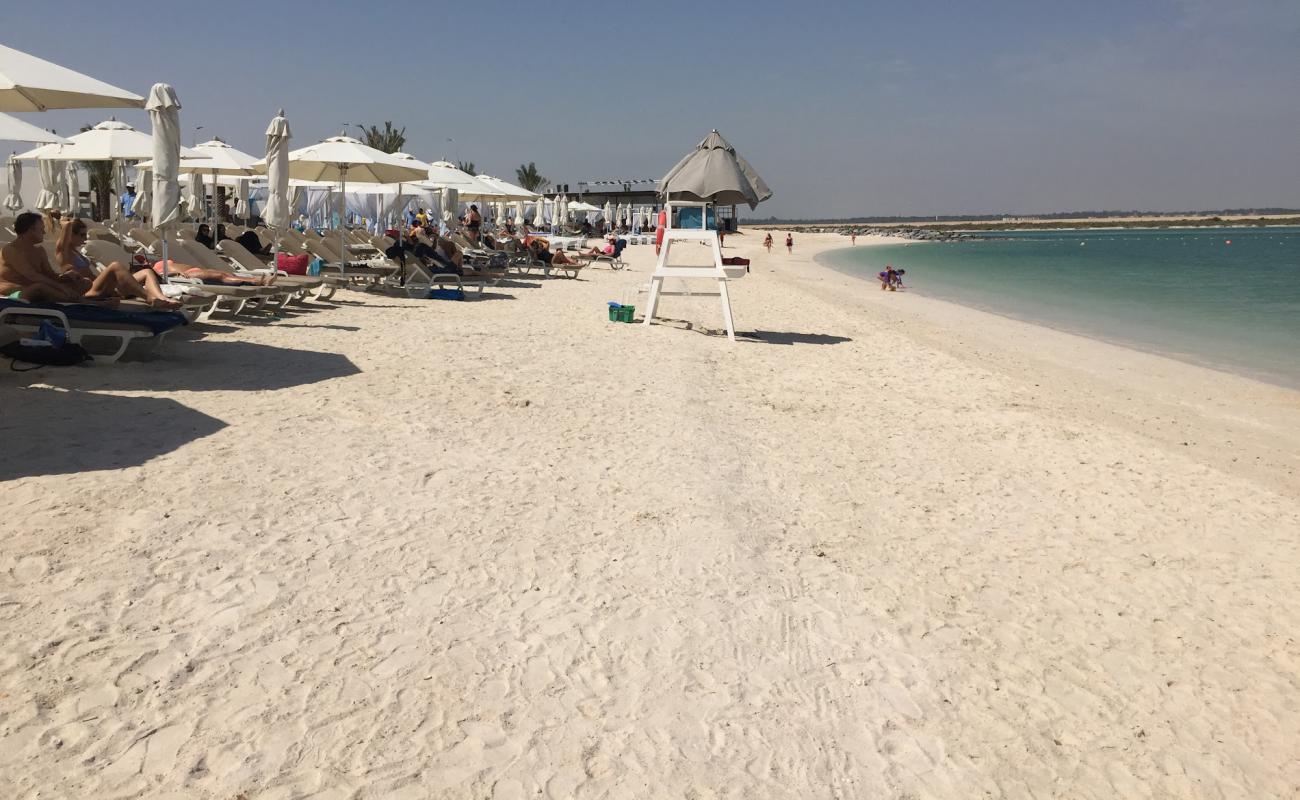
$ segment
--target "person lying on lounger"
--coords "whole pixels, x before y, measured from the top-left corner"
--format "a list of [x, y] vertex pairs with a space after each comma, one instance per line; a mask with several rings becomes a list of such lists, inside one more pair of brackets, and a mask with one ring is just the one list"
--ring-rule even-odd
[[[156, 274], [150, 269], [130, 270], [121, 263], [115, 261], [107, 265], [101, 272], [112, 274], [111, 295], [126, 298], [140, 298], [153, 307], [172, 310], [182, 307], [180, 303], [167, 297], [162, 291]], [[56, 269], [62, 273], [75, 275], [83, 292], [89, 292], [97, 277], [91, 268], [91, 262], [79, 250], [87, 241], [87, 227], [84, 221], [78, 218], [71, 218], [65, 222], [55, 249], [57, 264]]]
[[529, 244], [529, 248], [532, 252], [533, 257], [548, 265], [554, 266], [573, 265], [578, 263], [567, 257], [563, 251], [552, 253], [549, 248], [549, 243], [541, 239], [534, 239]]
[[[176, 275], [209, 283], [234, 286], [271, 286], [277, 276], [273, 275], [255, 277], [241, 277], [219, 270], [203, 268], [174, 261], [169, 259], [166, 265], [166, 275]], [[164, 274], [164, 261], [158, 260], [152, 266], [154, 271], [160, 275]]]
[[63, 302], [68, 303], [91, 302], [117, 304], [115, 290], [118, 273], [106, 272], [96, 277], [87, 284], [81, 276], [74, 273], [60, 273], [53, 268], [42, 245], [45, 233], [45, 221], [39, 214], [24, 212], [15, 219], [13, 229], [18, 238], [0, 250], [0, 297], [36, 302]]

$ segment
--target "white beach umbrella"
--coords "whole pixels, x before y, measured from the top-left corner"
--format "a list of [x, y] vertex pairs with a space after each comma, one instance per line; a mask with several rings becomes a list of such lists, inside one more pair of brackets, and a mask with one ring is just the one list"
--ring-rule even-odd
[[111, 213], [111, 217], [116, 220], [120, 219], [122, 215], [122, 205], [121, 200], [128, 182], [127, 175], [127, 167], [125, 161], [117, 161], [114, 165], [114, 188], [116, 196]]
[[68, 141], [55, 134], [40, 128], [25, 121], [7, 114], [0, 113], [0, 140], [40, 143], [60, 143]]
[[514, 202], [514, 212], [513, 225], [520, 226], [524, 224], [524, 203], [521, 199]]
[[[109, 161], [121, 160], [140, 161], [152, 157], [153, 140], [150, 136], [136, 130], [128, 124], [114, 119], [110, 119], [97, 124], [92, 128], [67, 138], [63, 143], [47, 144], [19, 154], [19, 159], [39, 159], [73, 161]], [[194, 158], [197, 154], [187, 148], [182, 148], [181, 153], [185, 158]]]
[[612, 229], [614, 225], [614, 208], [613, 203], [607, 200], [603, 209], [603, 216], [607, 226]]
[[138, 108], [145, 106], [143, 97], [9, 47], [0, 45], [0, 111], [41, 111], [56, 109], [123, 107]]
[[164, 281], [168, 272], [168, 226], [176, 222], [180, 215], [178, 175], [181, 149], [180, 142], [181, 137], [179, 112], [181, 105], [172, 86], [158, 82], [152, 87], [146, 104], [153, 128], [152, 141], [153, 185], [150, 223], [156, 229], [162, 228], [163, 251], [162, 256]]
[[11, 154], [7, 162], [9, 191], [4, 200], [3, 207], [9, 210], [15, 211], [22, 209], [24, 204], [21, 198], [22, 174], [22, 167], [21, 162]]
[[545, 197], [539, 196], [535, 202], [534, 214], [532, 220], [532, 224], [533, 228], [540, 230], [546, 227], [545, 209], [546, 201]]
[[[392, 183], [420, 181], [427, 177], [427, 171], [422, 164], [397, 157], [366, 145], [354, 138], [341, 135], [289, 153], [289, 177], [307, 180], [330, 180], [338, 182], [342, 216], [339, 231], [341, 257], [346, 258], [347, 249], [345, 244], [347, 180], [356, 181], [382, 183]], [[259, 165], [265, 170], [265, 162]]]
[[250, 218], [249, 210], [251, 179], [244, 178], [239, 180], [237, 192], [238, 202], [238, 212], [241, 218], [246, 220]]
[[497, 194], [494, 188], [478, 178], [463, 171], [448, 162], [440, 161], [430, 165], [422, 185], [428, 188], [442, 189], [451, 188], [457, 191], [459, 199], [463, 201], [493, 199]]
[[[385, 209], [386, 216], [390, 216], [394, 213], [400, 214], [400, 210], [405, 207], [402, 199], [407, 196], [403, 189], [404, 186], [410, 186], [412, 182], [398, 182], [396, 195], [389, 198], [388, 194], [384, 196], [390, 199]], [[428, 169], [432, 166], [421, 161], [410, 154], [400, 151], [392, 154], [393, 157], [414, 166], [425, 169], [425, 180], [427, 180]], [[404, 273], [402, 279], [404, 283]]]

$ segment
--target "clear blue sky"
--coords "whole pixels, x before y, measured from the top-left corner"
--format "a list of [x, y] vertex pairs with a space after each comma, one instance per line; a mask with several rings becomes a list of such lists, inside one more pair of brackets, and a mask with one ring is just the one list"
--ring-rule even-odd
[[[1300, 3], [1295, 0], [1150, 0], [1143, 2], [833, 3], [567, 2], [353, 3], [231, 0], [219, 3], [92, 3], [74, 0], [5, 16], [0, 41], [145, 95], [153, 81], [171, 82], [183, 102], [182, 123], [201, 140], [218, 134], [240, 148], [260, 153], [266, 121], [283, 105], [300, 146], [338, 132], [343, 123], [396, 123], [407, 128], [408, 151], [424, 159], [462, 159], [508, 179], [520, 162], [535, 161], [544, 175], [561, 180], [659, 176], [715, 126], [750, 160], [776, 193], [755, 215], [826, 216], [1127, 209], [1175, 210], [1300, 204]], [[88, 110], [22, 116], [66, 135], [113, 112]], [[118, 115], [147, 131], [143, 111]]]

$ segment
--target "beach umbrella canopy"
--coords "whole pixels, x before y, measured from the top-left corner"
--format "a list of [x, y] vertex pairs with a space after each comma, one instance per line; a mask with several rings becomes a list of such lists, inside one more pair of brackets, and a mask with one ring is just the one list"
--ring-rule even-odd
[[425, 187], [439, 189], [451, 188], [456, 190], [460, 199], [469, 200], [491, 199], [497, 196], [497, 190], [477, 177], [463, 171], [448, 162], [441, 161], [430, 164], [425, 178], [422, 182]]
[[11, 154], [7, 162], [9, 191], [4, 200], [3, 207], [9, 210], [16, 211], [24, 207], [21, 197], [22, 175], [22, 169], [21, 162]]
[[608, 199], [604, 205], [603, 214], [606, 224], [612, 226], [614, 223], [614, 206]]
[[528, 190], [504, 180], [487, 175], [477, 175], [472, 177], [477, 181], [486, 185], [495, 192], [495, 197], [503, 201], [518, 200], [532, 200], [539, 196]]
[[[306, 180], [343, 182], [349, 180], [361, 182], [390, 183], [423, 181], [427, 176], [427, 170], [421, 162], [405, 160], [366, 145], [354, 138], [340, 135], [289, 153], [289, 177]], [[260, 171], [265, 171], [264, 159], [259, 165]]]
[[290, 222], [290, 200], [289, 185], [290, 176], [288, 159], [291, 131], [282, 109], [270, 123], [266, 131], [266, 155], [262, 162], [266, 165], [268, 184], [268, 195], [263, 215], [267, 225], [277, 232], [283, 230]]
[[516, 226], [524, 224], [524, 203], [521, 199], [514, 202], [514, 213], [513, 222]]
[[142, 108], [145, 99], [135, 94], [9, 47], [0, 45], [0, 111], [43, 111], [51, 109], [100, 108], [119, 107]]
[[668, 198], [710, 202], [725, 205], [748, 205], [752, 210], [761, 202], [771, 197], [773, 193], [753, 169], [715, 129], [664, 176], [660, 183], [660, 191]]
[[534, 228], [544, 228], [546, 224], [545, 217], [545, 207], [546, 201], [544, 197], [539, 196], [536, 201], [532, 224]]
[[181, 136], [179, 113], [181, 105], [172, 87], [159, 82], [153, 86], [146, 104], [153, 127], [152, 173], [153, 177], [150, 217], [151, 223], [156, 229], [178, 220], [180, 215], [179, 204], [180, 198], [178, 176], [181, 150], [180, 141]]
[[58, 135], [42, 129], [25, 121], [7, 114], [0, 113], [0, 140], [42, 143], [62, 143], [68, 141]]
[[[48, 160], [81, 161], [145, 160], [151, 158], [153, 153], [153, 140], [149, 135], [139, 132], [127, 123], [111, 119], [98, 124], [89, 130], [70, 137], [61, 144], [49, 144], [18, 154], [19, 159], [31, 158]], [[196, 152], [182, 147], [181, 152], [186, 159], [196, 157]]]

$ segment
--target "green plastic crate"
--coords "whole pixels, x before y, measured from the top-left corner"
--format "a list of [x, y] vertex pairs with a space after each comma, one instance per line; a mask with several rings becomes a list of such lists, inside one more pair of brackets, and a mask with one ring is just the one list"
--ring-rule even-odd
[[609, 306], [609, 321], [630, 323], [633, 322], [635, 307], [625, 305], [617, 307]]

